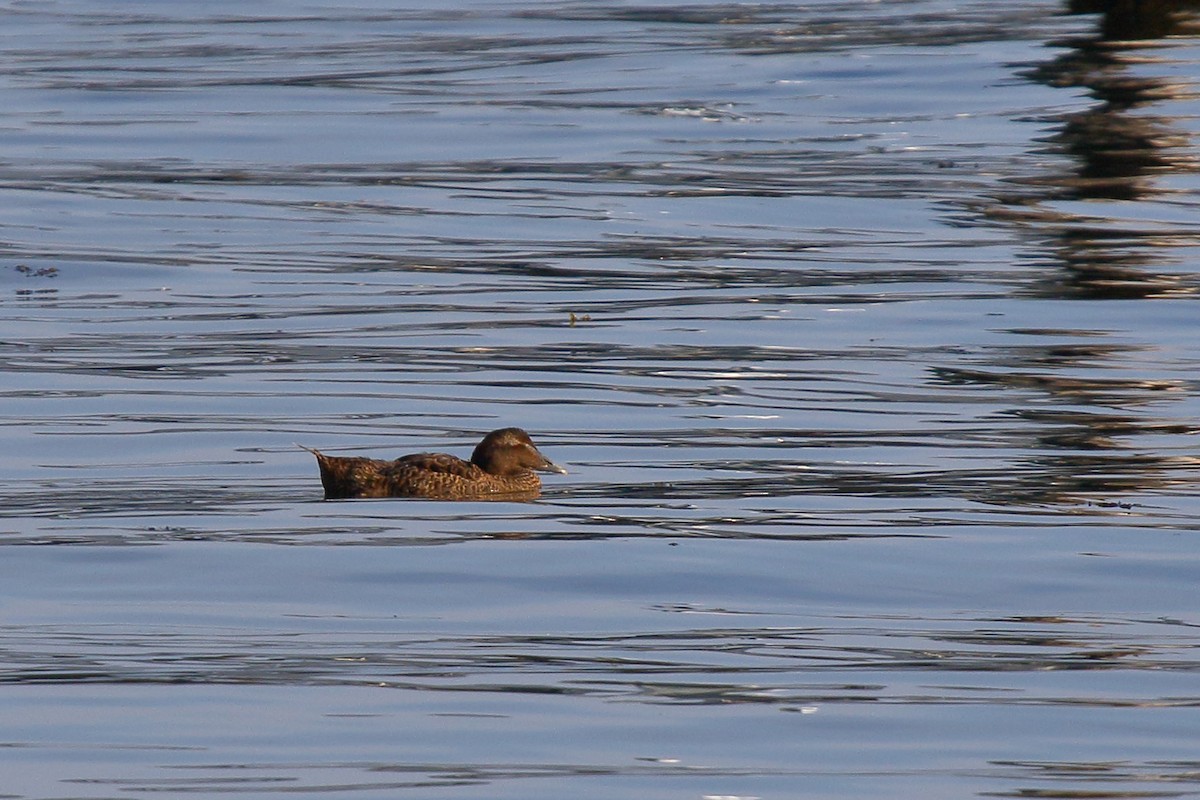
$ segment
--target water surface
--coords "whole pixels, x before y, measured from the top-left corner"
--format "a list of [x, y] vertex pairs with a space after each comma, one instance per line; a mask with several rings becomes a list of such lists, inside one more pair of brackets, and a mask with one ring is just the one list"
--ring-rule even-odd
[[[1195, 793], [1197, 770], [1197, 421], [1197, 64], [1196, 15], [1067, 14], [1059, 3], [957, 4], [905, 3], [614, 5], [516, 2], [459, 4], [456, 8], [213, 3], [0, 5], [4, 153], [0, 158], [0, 537], [3, 794], [19, 798], [188, 796], [523, 797], [1181, 796]], [[429, 449], [466, 455], [485, 431], [525, 426], [549, 457], [569, 468], [533, 503], [324, 502], [308, 447], [385, 457]]]

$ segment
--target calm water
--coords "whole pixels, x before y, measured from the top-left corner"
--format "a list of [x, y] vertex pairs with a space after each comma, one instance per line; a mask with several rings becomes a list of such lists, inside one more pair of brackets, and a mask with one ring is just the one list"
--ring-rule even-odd
[[[0, 798], [345, 796], [391, 798], [1179, 797], [1200, 794], [1200, 501], [1200, 315], [1199, 16], [1188, 2], [1169, 18], [1067, 13], [1060, 2], [612, 5], [532, 1], [437, 4], [33, 3], [0, 1], [0, 682]], [[484, 431], [519, 424], [568, 469], [534, 503], [322, 502], [315, 464], [296, 442], [336, 453], [468, 452]]]

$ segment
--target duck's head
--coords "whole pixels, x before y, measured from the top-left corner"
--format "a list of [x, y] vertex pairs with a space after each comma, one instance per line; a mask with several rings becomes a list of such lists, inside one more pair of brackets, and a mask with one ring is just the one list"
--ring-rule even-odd
[[567, 474], [566, 470], [544, 457], [524, 430], [510, 427], [493, 431], [485, 436], [473, 452], [471, 461], [489, 474], [502, 476], [511, 475], [530, 470], [535, 471]]

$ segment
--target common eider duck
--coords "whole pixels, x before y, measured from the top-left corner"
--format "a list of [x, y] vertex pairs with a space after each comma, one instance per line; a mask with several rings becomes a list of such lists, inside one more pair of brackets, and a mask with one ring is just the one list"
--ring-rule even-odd
[[307, 448], [317, 458], [326, 499], [365, 498], [421, 498], [450, 500], [533, 499], [540, 494], [541, 482], [536, 472], [567, 473], [564, 469], [544, 457], [524, 430], [511, 427], [489, 432], [475, 448], [469, 461], [444, 453], [421, 453], [404, 456], [391, 461], [356, 457], [335, 457]]

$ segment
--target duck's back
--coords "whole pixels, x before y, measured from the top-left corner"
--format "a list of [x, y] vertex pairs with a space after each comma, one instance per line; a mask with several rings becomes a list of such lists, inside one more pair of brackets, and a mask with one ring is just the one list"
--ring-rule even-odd
[[491, 477], [475, 464], [448, 454], [438, 453], [422, 453], [401, 457], [390, 463], [384, 468], [382, 476], [385, 484], [385, 493], [371, 496], [399, 496], [439, 498], [464, 496], [479, 493], [479, 486]]

